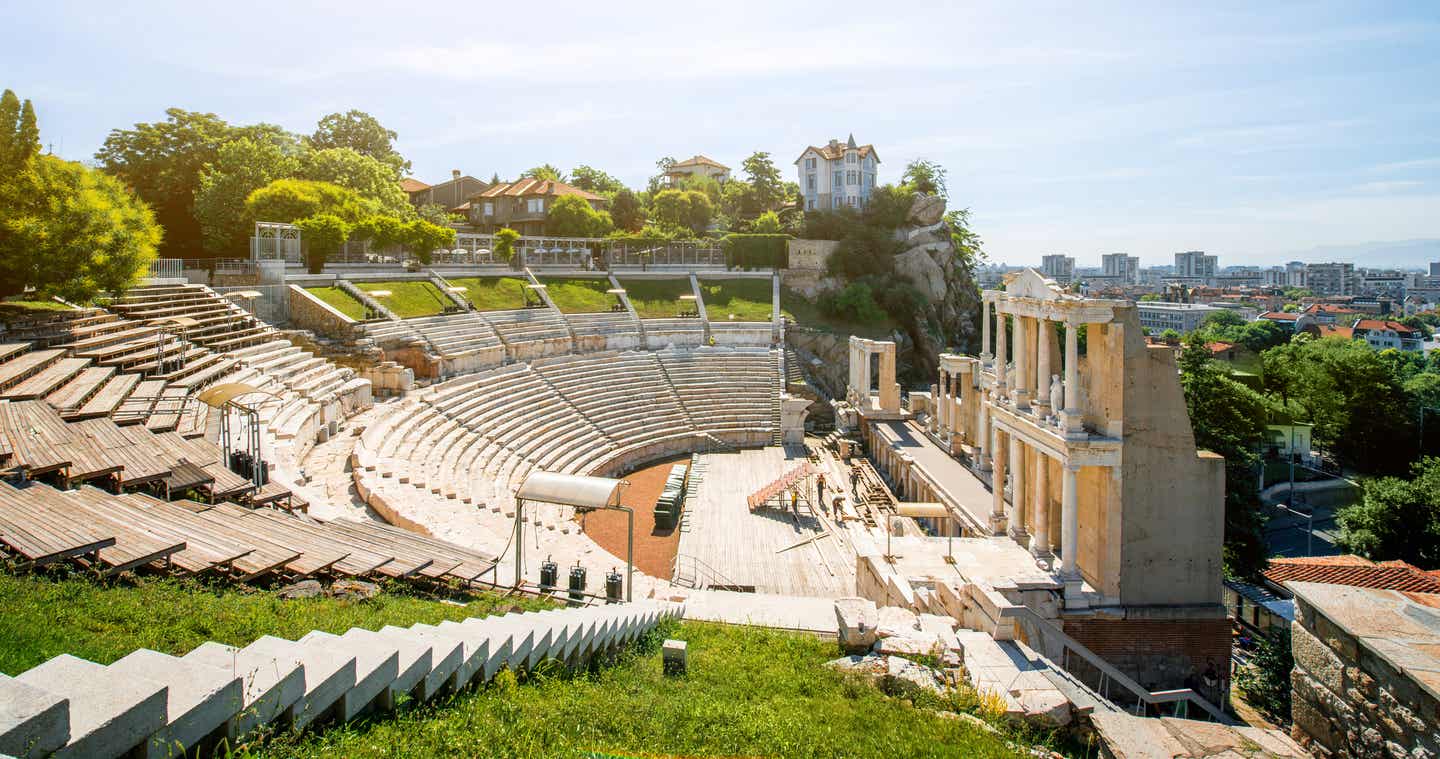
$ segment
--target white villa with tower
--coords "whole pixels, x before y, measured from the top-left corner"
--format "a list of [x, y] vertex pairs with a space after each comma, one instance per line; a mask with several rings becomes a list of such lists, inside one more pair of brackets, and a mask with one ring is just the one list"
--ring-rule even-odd
[[857, 145], [852, 133], [845, 143], [833, 138], [824, 147], [809, 146], [794, 162], [797, 167], [799, 185], [804, 196], [806, 210], [825, 210], [845, 207], [856, 208], [864, 207], [876, 185], [876, 176], [880, 160], [872, 144]]

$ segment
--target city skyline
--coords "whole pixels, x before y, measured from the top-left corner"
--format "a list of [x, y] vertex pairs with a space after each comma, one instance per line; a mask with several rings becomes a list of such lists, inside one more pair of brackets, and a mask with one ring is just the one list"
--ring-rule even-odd
[[996, 3], [883, 10], [841, 3], [826, 12], [735, 3], [705, 11], [701, 26], [668, 21], [666, 6], [495, 8], [490, 29], [546, 29], [542, 35], [457, 35], [451, 8], [337, 15], [322, 6], [259, 3], [226, 8], [146, 2], [100, 17], [80, 3], [9, 8], [0, 53], [8, 87], [35, 101], [47, 142], [63, 157], [88, 161], [110, 129], [163, 119], [167, 107], [214, 112], [234, 123], [271, 122], [303, 134], [324, 114], [358, 107], [399, 132], [398, 149], [414, 162], [414, 176], [433, 183], [458, 168], [475, 176], [512, 178], [530, 166], [589, 164], [642, 187], [659, 157], [707, 154], [736, 169], [751, 151], [768, 150], [787, 180], [803, 147], [852, 134], [881, 154], [880, 182], [897, 182], [906, 161], [925, 157], [947, 167], [952, 205], [969, 208], [993, 261], [1029, 261], [1061, 251], [1082, 261], [1110, 251], [1139, 255], [1146, 266], [1169, 262], [1175, 250], [1207, 250], [1234, 264], [1279, 264], [1315, 247], [1440, 239], [1440, 135], [1431, 127], [1440, 111], [1432, 84], [1440, 78], [1440, 13], [1428, 3], [1183, 6], [1051, 5], [1021, 11]]

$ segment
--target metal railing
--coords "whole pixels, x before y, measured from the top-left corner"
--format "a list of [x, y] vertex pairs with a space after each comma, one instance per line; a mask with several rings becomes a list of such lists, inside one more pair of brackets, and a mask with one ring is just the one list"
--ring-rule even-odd
[[1047, 655], [1054, 650], [1044, 642], [1057, 643], [1061, 650], [1061, 663], [1064, 669], [1078, 677], [1071, 665], [1072, 655], [1099, 671], [1099, 683], [1093, 689], [1107, 700], [1114, 702], [1110, 695], [1112, 686], [1119, 686], [1136, 701], [1132, 711], [1138, 716], [1147, 716], [1152, 706], [1158, 712], [1166, 705], [1171, 705], [1175, 717], [1189, 718], [1191, 705], [1213, 720], [1222, 724], [1231, 725], [1239, 724], [1197, 692], [1189, 688], [1158, 691], [1150, 691], [1049, 621], [1041, 617], [1027, 606], [1013, 606], [1006, 611], [1013, 610], [1017, 623], [1028, 626], [1025, 632]]
[[158, 258], [150, 262], [145, 279], [180, 279], [184, 278], [183, 267], [183, 259]]
[[[672, 578], [679, 579], [682, 575], [694, 578], [695, 588], [702, 589], [708, 585], [712, 586], [719, 585], [733, 588], [744, 587], [717, 570], [712, 566], [695, 556], [677, 553], [673, 563]], [[689, 572], [682, 572], [688, 565]]]

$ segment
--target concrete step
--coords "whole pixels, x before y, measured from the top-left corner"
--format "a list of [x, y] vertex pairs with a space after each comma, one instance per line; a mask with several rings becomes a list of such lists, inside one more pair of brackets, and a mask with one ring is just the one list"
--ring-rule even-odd
[[431, 651], [431, 662], [430, 669], [411, 693], [420, 700], [428, 700], [438, 694], [456, 688], [457, 674], [465, 662], [465, 647], [462, 641], [444, 636], [438, 636], [406, 628], [387, 626], [375, 633], [395, 642], [412, 641], [416, 644], [429, 647]]
[[376, 702], [377, 707], [387, 711], [394, 710], [403, 697], [428, 699], [430, 695], [421, 695], [416, 691], [433, 669], [434, 645], [409, 637], [389, 637], [381, 633], [360, 628], [352, 628], [337, 638], [336, 644], [341, 647], [369, 644], [384, 644], [393, 647], [397, 656], [397, 673]]
[[242, 649], [208, 641], [180, 658], [184, 660], [216, 667], [228, 671], [242, 680], [242, 710], [233, 716], [225, 728], [225, 735], [233, 744], [249, 735], [256, 729], [280, 718], [298, 701], [304, 696], [305, 688], [304, 666], [298, 657], [289, 654], [277, 655], [249, 648]]
[[70, 731], [69, 701], [66, 697], [0, 674], [0, 755], [13, 756], [23, 759], [46, 756], [69, 743]]
[[55, 657], [19, 675], [16, 680], [69, 699], [70, 734], [68, 743], [54, 756], [115, 756], [128, 752], [167, 725], [167, 689], [164, 684], [147, 678], [111, 671], [105, 666], [66, 654]]
[[146, 757], [178, 757], [201, 740], [224, 727], [230, 718], [243, 709], [244, 696], [243, 680], [230, 670], [194, 661], [189, 661], [147, 649], [140, 649], [109, 665], [108, 669], [123, 676], [160, 681], [167, 685], [167, 725], [151, 735], [146, 744]]
[[340, 636], [320, 631], [313, 631], [301, 637], [298, 642], [305, 645], [317, 645], [329, 651], [342, 651], [355, 654], [355, 685], [341, 696], [339, 716], [342, 721], [350, 721], [380, 700], [399, 676], [399, 648], [388, 641], [353, 637], [343, 642]]
[[304, 695], [291, 705], [286, 715], [289, 724], [296, 729], [303, 729], [316, 720], [328, 716], [332, 708], [337, 706], [343, 695], [356, 685], [356, 655], [352, 652], [342, 652], [334, 650], [323, 642], [301, 643], [267, 635], [250, 644], [244, 649], [276, 656], [293, 656], [301, 662], [305, 686]]
[[409, 630], [421, 635], [462, 644], [461, 664], [456, 670], [448, 686], [448, 690], [455, 692], [462, 690], [470, 685], [472, 681], [485, 672], [490, 653], [487, 641], [476, 641], [473, 637], [464, 635], [457, 631], [420, 623], [411, 626]]

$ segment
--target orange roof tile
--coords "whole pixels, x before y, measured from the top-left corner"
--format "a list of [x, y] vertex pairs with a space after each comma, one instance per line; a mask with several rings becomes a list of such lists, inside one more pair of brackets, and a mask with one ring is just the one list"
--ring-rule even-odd
[[1354, 330], [1349, 327], [1342, 327], [1334, 325], [1316, 325], [1318, 332], [1321, 337], [1338, 337], [1346, 339], [1353, 339], [1354, 335]]
[[676, 163], [672, 166], [675, 168], [694, 166], [710, 166], [729, 171], [730, 168], [702, 154], [698, 154], [693, 157]]
[[1360, 319], [1354, 325], [1354, 329], [1369, 330], [1391, 330], [1401, 334], [1408, 334], [1417, 331], [1410, 327], [1399, 322], [1387, 320], [1367, 319]]
[[1278, 585], [1288, 581], [1314, 582], [1359, 587], [1425, 593], [1440, 593], [1440, 578], [1402, 561], [1375, 563], [1358, 556], [1340, 556], [1336, 557], [1300, 557], [1271, 559], [1263, 573], [1267, 580]]
[[407, 177], [401, 180], [399, 184], [402, 190], [408, 193], [412, 193], [428, 189], [432, 186], [416, 179]]
[[514, 182], [497, 184], [472, 197], [490, 198], [504, 196], [518, 197], [575, 195], [591, 201], [605, 200], [602, 197], [565, 183], [552, 180], [541, 180], [527, 177]]
[[[837, 160], [843, 158], [848, 146], [842, 142], [832, 149], [829, 145], [821, 147], [809, 146], [802, 153], [800, 157], [813, 150], [827, 160]], [[875, 152], [872, 144], [857, 146], [858, 156], [863, 159]], [[796, 158], [795, 164], [799, 162], [800, 158]], [[874, 157], [879, 161], [877, 152]]]
[[1262, 313], [1258, 318], [1276, 321], [1293, 321], [1298, 320], [1301, 314], [1276, 311]]
[[1213, 353], [1220, 353], [1234, 348], [1236, 344], [1220, 341], [1206, 343], [1206, 347]]

